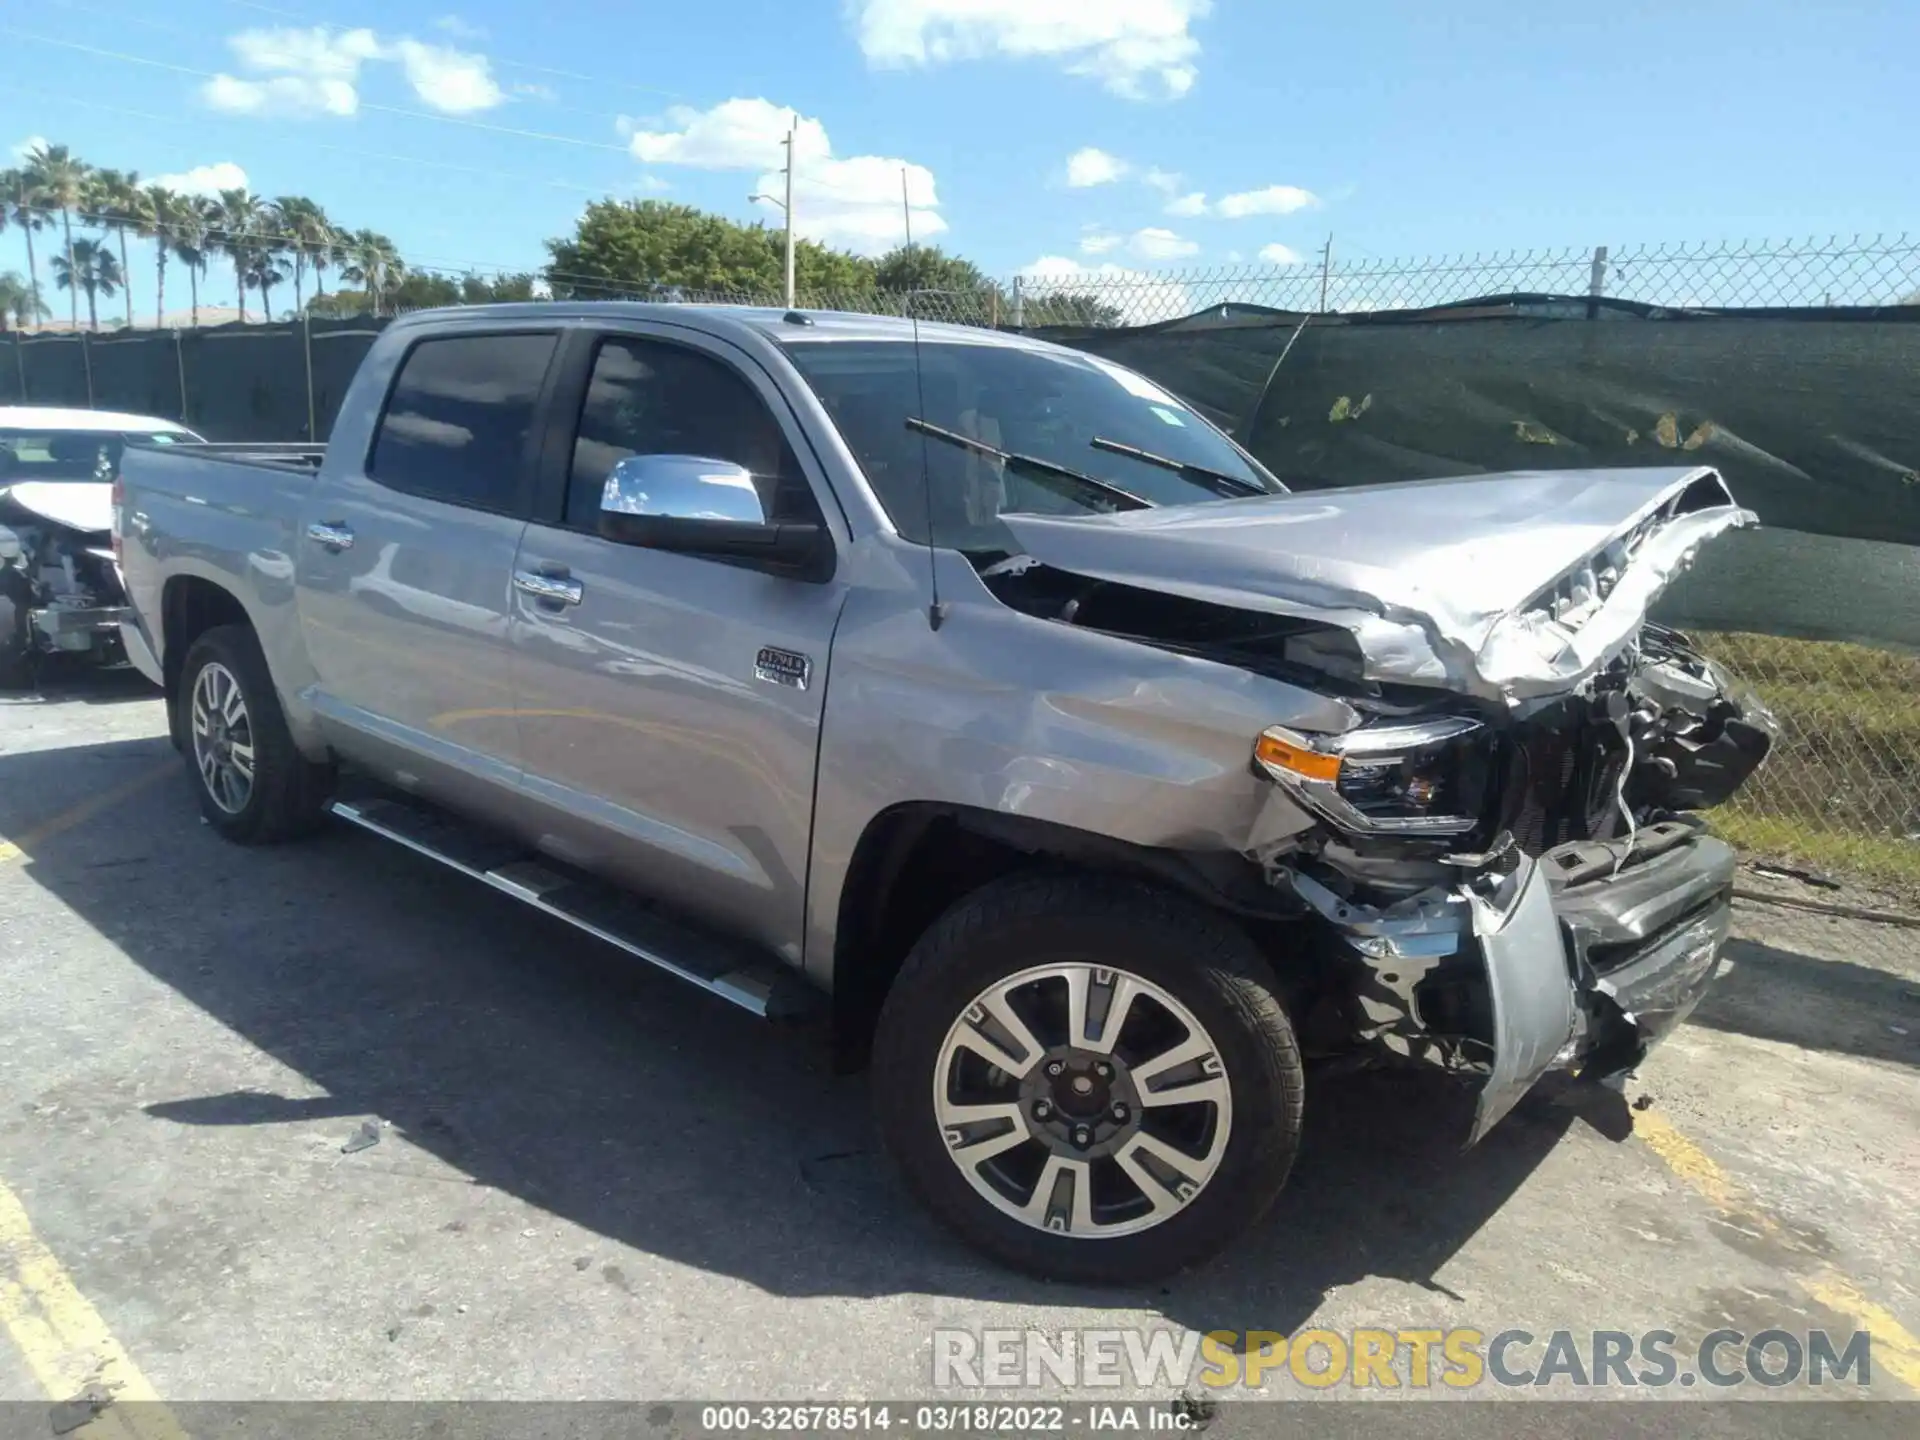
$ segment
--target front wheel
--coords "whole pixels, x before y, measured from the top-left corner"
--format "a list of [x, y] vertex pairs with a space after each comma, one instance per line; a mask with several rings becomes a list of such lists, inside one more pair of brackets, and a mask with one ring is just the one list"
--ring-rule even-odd
[[1242, 931], [1214, 912], [1137, 883], [1107, 878], [1029, 877], [996, 883], [960, 902], [920, 940], [891, 988], [876, 1038], [873, 1075], [880, 1132], [917, 1196], [965, 1239], [1017, 1268], [1054, 1278], [1111, 1283], [1148, 1279], [1191, 1265], [1233, 1241], [1264, 1214], [1283, 1186], [1299, 1142], [1304, 1082], [1297, 1044], [1262, 959]]

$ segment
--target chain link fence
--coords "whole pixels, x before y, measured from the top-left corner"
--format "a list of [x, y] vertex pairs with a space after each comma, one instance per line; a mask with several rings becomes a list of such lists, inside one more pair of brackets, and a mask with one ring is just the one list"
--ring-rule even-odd
[[[1140, 273], [1114, 264], [1057, 264], [967, 288], [800, 294], [803, 308], [894, 315], [997, 328], [1107, 328], [1157, 325], [1242, 306], [1320, 321], [1486, 303], [1493, 314], [1514, 297], [1527, 297], [1529, 315], [1601, 318], [1630, 306], [1669, 311], [1860, 309], [1920, 305], [1920, 238], [1901, 235], [1788, 242], [1573, 248], [1401, 260], [1331, 253], [1292, 265]], [[1715, 817], [1722, 831], [1751, 853], [1870, 882], [1905, 902], [1920, 903], [1920, 658], [1870, 647], [1739, 633], [1705, 636], [1710, 652], [1752, 684], [1782, 722], [1781, 743], [1765, 771]], [[171, 335], [12, 334], [0, 352], [0, 402], [85, 404], [183, 416], [215, 433], [223, 422], [278, 427], [268, 439], [323, 434], [355, 363], [385, 317], [341, 315], [336, 296], [335, 318], [308, 324], [222, 327]], [[572, 276], [555, 278], [573, 298], [778, 305], [778, 294], [710, 291]], [[223, 361], [221, 352], [256, 352], [254, 359]]]

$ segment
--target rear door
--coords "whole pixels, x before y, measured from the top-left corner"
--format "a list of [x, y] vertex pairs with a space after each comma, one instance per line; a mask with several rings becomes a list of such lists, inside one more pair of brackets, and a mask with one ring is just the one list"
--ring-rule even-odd
[[815, 766], [829, 647], [843, 601], [842, 581], [804, 582], [734, 563], [617, 544], [595, 533], [602, 486], [615, 461], [633, 454], [688, 454], [738, 463], [753, 472], [770, 520], [824, 522], [844, 550], [844, 525], [799, 426], [775, 385], [751, 358], [722, 341], [672, 327], [578, 335], [555, 401], [579, 419], [572, 443], [554, 454], [550, 499], [523, 535], [516, 573], [561, 584], [568, 599], [517, 588], [510, 617], [527, 793], [548, 848], [799, 960]]
[[559, 334], [550, 329], [425, 335], [403, 355], [364, 456], [332, 454], [302, 516], [296, 571], [303, 635], [317, 676], [315, 707], [339, 749], [387, 777], [450, 801], [497, 812], [511, 803], [519, 762], [508, 659], [507, 608], [513, 561], [531, 506], [543, 397]]

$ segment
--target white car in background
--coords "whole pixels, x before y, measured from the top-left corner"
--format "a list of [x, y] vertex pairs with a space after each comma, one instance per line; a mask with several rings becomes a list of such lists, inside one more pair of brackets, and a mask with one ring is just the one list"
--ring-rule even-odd
[[44, 407], [0, 407], [0, 688], [26, 684], [40, 654], [72, 653], [110, 664], [123, 658], [118, 626], [128, 613], [123, 585], [111, 543], [112, 484], [127, 444], [201, 443], [202, 438], [174, 421], [120, 412]]

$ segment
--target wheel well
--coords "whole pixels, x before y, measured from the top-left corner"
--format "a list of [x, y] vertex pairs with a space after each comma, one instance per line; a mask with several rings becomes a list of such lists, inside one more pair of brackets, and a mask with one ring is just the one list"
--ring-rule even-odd
[[200, 635], [213, 628], [228, 624], [250, 624], [250, 618], [238, 598], [217, 583], [195, 576], [176, 576], [167, 581], [162, 593], [162, 641], [164, 688], [171, 715], [178, 707], [174, 706], [186, 655]]
[[1201, 854], [1149, 848], [1056, 823], [963, 806], [916, 803], [895, 806], [872, 819], [858, 844], [842, 891], [836, 936], [833, 993], [835, 1049], [843, 1069], [862, 1065], [886, 994], [916, 940], [961, 898], [996, 880], [1022, 870], [1043, 869], [1126, 874], [1185, 893], [1214, 908], [1234, 913], [1258, 932], [1293, 919], [1285, 900], [1264, 886], [1253, 863], [1232, 852]]

